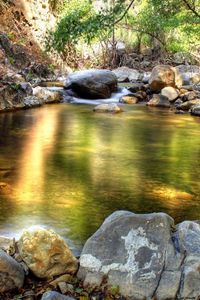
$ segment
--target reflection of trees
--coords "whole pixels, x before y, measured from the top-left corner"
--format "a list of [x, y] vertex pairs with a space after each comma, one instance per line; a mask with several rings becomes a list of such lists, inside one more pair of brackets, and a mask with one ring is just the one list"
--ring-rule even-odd
[[[198, 139], [190, 140], [190, 147], [185, 147], [189, 143], [184, 141], [185, 131], [190, 135], [190, 131], [187, 131], [187, 117], [178, 118], [174, 115], [162, 116], [156, 113], [147, 115], [143, 113], [134, 115], [134, 111], [120, 116], [94, 115], [84, 109], [77, 110], [76, 112], [72, 111], [67, 116], [65, 111], [61, 117], [61, 126], [58, 135], [57, 149], [53, 159], [55, 178], [60, 177], [59, 184], [55, 184], [54, 188], [61, 191], [58, 197], [61, 204], [59, 208], [62, 218], [71, 229], [75, 236], [84, 239], [93, 232], [107, 215], [117, 209], [127, 209], [138, 212], [166, 211], [179, 219], [181, 215], [194, 213], [194, 208], [191, 204], [191, 197], [190, 192], [198, 191], [198, 186], [191, 187], [186, 185], [189, 179], [190, 185], [195, 181], [192, 164], [196, 150], [200, 144]], [[198, 130], [193, 122], [192, 124], [193, 130]], [[182, 167], [184, 164], [184, 173]]]
[[[12, 120], [6, 120], [2, 126], [9, 126], [7, 130], [19, 128], [18, 132], [11, 131], [7, 138], [7, 149], [11, 149], [8, 156], [19, 162], [15, 181], [15, 186], [18, 191], [13, 203], [13, 212], [20, 216], [36, 214], [41, 222], [54, 226], [70, 229], [70, 236], [74, 239], [84, 240], [96, 230], [106, 216], [118, 209], [125, 209], [140, 212], [164, 211], [170, 214], [178, 220], [182, 218], [198, 218], [200, 211], [198, 206], [200, 185], [199, 187], [200, 177], [198, 161], [199, 155], [199, 126], [188, 116], [176, 116], [165, 111], [159, 112], [151, 109], [146, 115], [147, 108], [129, 110], [123, 114], [115, 115], [93, 114], [90, 107], [86, 106], [60, 105], [14, 114]], [[30, 191], [24, 194], [29, 197], [23, 196], [22, 191]], [[22, 132], [23, 140], [19, 134], [19, 131]], [[197, 195], [194, 202], [193, 194]], [[3, 121], [0, 117], [0, 125]]]

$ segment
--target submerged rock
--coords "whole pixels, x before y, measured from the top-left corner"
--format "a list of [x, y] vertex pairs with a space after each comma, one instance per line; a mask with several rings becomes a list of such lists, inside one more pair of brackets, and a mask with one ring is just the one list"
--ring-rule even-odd
[[93, 110], [94, 112], [107, 113], [117, 113], [122, 112], [122, 110], [118, 105], [114, 103], [109, 103], [111, 104], [101, 104], [96, 106]]
[[177, 70], [177, 69], [167, 65], [159, 65], [155, 67], [154, 67], [152, 71], [151, 75], [149, 79], [149, 84], [151, 89], [158, 92], [162, 90], [163, 88], [168, 86], [180, 88], [182, 85], [182, 78]]
[[52, 230], [48, 230], [41, 228], [35, 228], [27, 230], [23, 233], [18, 243], [19, 253], [24, 261], [35, 275], [40, 278], [46, 278], [67, 273], [74, 274], [77, 270], [78, 265], [76, 259], [73, 255], [63, 239]]
[[170, 107], [170, 103], [167, 97], [162, 95], [156, 94], [155, 93], [149, 102], [147, 102], [148, 107], [149, 106], [160, 107], [168, 108]]
[[66, 89], [72, 89], [79, 97], [93, 99], [101, 99], [110, 98], [112, 92], [113, 92], [117, 90], [117, 79], [116, 75], [112, 72], [108, 70], [99, 70], [91, 69], [93, 70], [80, 71], [69, 75], [66, 80], [64, 85]]
[[0, 182], [0, 195], [8, 195], [12, 193], [13, 191], [12, 186], [9, 184], [5, 182]]
[[2, 250], [0, 248], [0, 293], [2, 293], [16, 288], [20, 288], [23, 286], [24, 280], [24, 272], [20, 264], [18, 263], [11, 257]]

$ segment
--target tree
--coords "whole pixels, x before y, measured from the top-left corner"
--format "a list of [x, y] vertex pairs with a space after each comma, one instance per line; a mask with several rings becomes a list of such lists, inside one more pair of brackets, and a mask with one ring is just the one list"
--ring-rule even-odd
[[94, 3], [88, 0], [81, 0], [77, 4], [77, 0], [67, 1], [64, 10], [65, 12], [58, 24], [54, 32], [49, 32], [48, 36], [46, 40], [46, 45], [47, 51], [55, 50], [62, 55], [63, 58], [66, 58], [70, 48], [75, 51], [77, 45], [81, 42], [91, 45], [92, 42], [97, 40], [101, 42], [108, 41], [112, 37], [111, 41], [112, 49], [112, 64], [115, 64], [115, 52], [116, 48], [115, 35], [115, 28], [127, 14], [131, 7], [134, 2], [134, 0], [127, 2], [123, 0], [115, 0], [103, 1], [100, 10], [95, 9]]

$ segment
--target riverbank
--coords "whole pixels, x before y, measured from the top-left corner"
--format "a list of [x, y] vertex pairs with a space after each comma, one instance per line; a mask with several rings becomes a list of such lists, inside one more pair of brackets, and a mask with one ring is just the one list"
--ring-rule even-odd
[[[86, 103], [86, 99], [91, 99], [91, 92], [93, 89], [93, 94], [92, 98], [95, 104], [95, 100], [106, 102], [112, 102], [121, 103], [125, 105], [136, 104], [142, 101], [147, 105], [175, 109], [175, 113], [183, 113], [190, 110], [193, 115], [199, 115], [200, 87], [199, 83], [200, 79], [200, 67], [191, 65], [178, 65], [175, 67], [162, 65], [158, 65], [150, 71], [144, 71], [142, 66], [138, 69], [132, 69], [128, 67], [121, 67], [110, 72], [105, 70], [96, 70], [92, 73], [98, 78], [93, 84], [89, 83], [88, 87], [78, 83], [78, 91], [65, 86], [65, 90], [52, 89], [57, 86], [63, 87], [66, 81], [74, 75], [74, 73], [68, 76], [65, 71], [64, 77], [60, 69], [52, 69], [49, 61], [41, 60], [28, 52], [27, 48], [14, 44], [5, 33], [0, 33], [0, 112], [11, 111], [40, 106], [47, 103], [65, 102], [76, 103]], [[105, 73], [105, 83], [109, 76], [115, 79], [113, 88], [110, 90], [103, 86], [99, 80], [97, 75], [99, 71]], [[127, 87], [129, 95], [125, 98], [121, 97], [120, 93], [112, 94], [117, 91], [117, 85], [122, 84]], [[86, 72], [90, 78], [91, 70]], [[52, 81], [52, 87], [50, 91], [50, 87]], [[193, 108], [196, 104], [197, 108]]]
[[26, 230], [17, 241], [0, 237], [0, 254], [0, 289], [2, 299], [51, 300], [66, 300], [70, 297], [77, 299], [142, 299], [146, 298], [153, 299], [195, 299], [200, 295], [199, 280], [200, 249], [199, 245], [200, 233], [200, 226], [198, 221], [185, 221], [175, 226], [174, 221], [169, 215], [163, 213], [141, 214], [136, 214], [126, 211], [117, 211], [108, 217], [101, 226], [84, 245], [80, 258], [76, 259], [72, 254], [63, 239], [53, 231], [36, 227]]

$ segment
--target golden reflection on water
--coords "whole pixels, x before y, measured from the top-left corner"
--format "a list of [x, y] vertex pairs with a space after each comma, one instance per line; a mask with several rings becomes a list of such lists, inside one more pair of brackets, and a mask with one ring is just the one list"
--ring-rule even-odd
[[[157, 211], [164, 211], [181, 220], [200, 213], [198, 192], [200, 191], [199, 165], [194, 161], [198, 161], [200, 143], [198, 134], [200, 128], [187, 116], [175, 116], [166, 112], [150, 111], [144, 109], [128, 111], [118, 116], [93, 114], [90, 107], [84, 106], [56, 106], [29, 111], [28, 113], [35, 122], [31, 124], [28, 117], [22, 114], [22, 126], [17, 130], [22, 132], [22, 136], [17, 135], [17, 139], [22, 139], [19, 148], [11, 152], [18, 164], [16, 176], [13, 180], [14, 194], [12, 203], [14, 220], [9, 217], [9, 223], [22, 224], [26, 226], [28, 217], [32, 222], [53, 225], [57, 228], [70, 228], [72, 235], [76, 239], [84, 240], [95, 231], [107, 215], [118, 209], [125, 209], [143, 213]], [[6, 212], [8, 211], [5, 206], [5, 219], [7, 220]], [[32, 219], [34, 214], [36, 221]], [[27, 129], [25, 134], [23, 128]]]
[[42, 198], [45, 180], [45, 166], [48, 162], [48, 154], [51, 153], [52, 149], [55, 145], [55, 135], [57, 130], [59, 109], [50, 110], [52, 112], [48, 114], [45, 109], [39, 109], [36, 121], [29, 129], [31, 133], [24, 142], [24, 147], [20, 158], [21, 164], [20, 162], [18, 177], [16, 183], [14, 187], [14, 192], [15, 196], [23, 202], [29, 203], [34, 202], [40, 202]]

